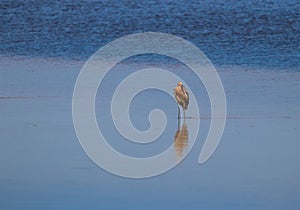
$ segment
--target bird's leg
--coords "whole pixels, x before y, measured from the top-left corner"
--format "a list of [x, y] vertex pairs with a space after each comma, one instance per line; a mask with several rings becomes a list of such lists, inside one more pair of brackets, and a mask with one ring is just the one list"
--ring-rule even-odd
[[181, 130], [180, 129], [180, 118], [178, 116], [178, 127], [177, 131]]
[[178, 119], [180, 119], [180, 107], [178, 105]]
[[186, 118], [185, 113], [186, 115], [186, 110], [183, 110], [184, 114], [183, 118], [185, 119]]

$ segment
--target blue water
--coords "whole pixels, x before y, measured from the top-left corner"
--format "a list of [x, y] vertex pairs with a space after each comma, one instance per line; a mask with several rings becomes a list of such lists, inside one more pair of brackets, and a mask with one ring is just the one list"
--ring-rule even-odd
[[[298, 0], [258, 1], [223, 1], [219, 0], [163, 1], [156, 0], [138, 1], [45, 1], [20, 1], [0, 1], [0, 173], [0, 209], [196, 209], [300, 209], [300, 167], [299, 139], [300, 99], [299, 95], [300, 77], [300, 5]], [[121, 80], [144, 65], [135, 62], [142, 61], [152, 67], [163, 67], [182, 76], [193, 90], [199, 103], [202, 118], [199, 135], [193, 148], [184, 161], [167, 173], [147, 179], [127, 179], [110, 174], [93, 163], [82, 149], [75, 133], [72, 118], [72, 95], [76, 79], [85, 61], [102, 46], [115, 39], [129, 34], [149, 31], [171, 33], [190, 41], [202, 50], [216, 66], [224, 85], [228, 108], [228, 119], [221, 142], [213, 156], [203, 166], [196, 163], [209, 129], [210, 103], [203, 85], [178, 62], [166, 57], [149, 55], [130, 58], [115, 67], [106, 77], [96, 98], [96, 114], [98, 123], [114, 148], [135, 157], [143, 157], [160, 153], [176, 141], [177, 127], [177, 109], [175, 101], [161, 92], [145, 91], [133, 100], [130, 113], [133, 124], [142, 131], [150, 127], [147, 120], [149, 111], [155, 108], [163, 108], [168, 118], [168, 126], [163, 136], [151, 145], [136, 145], [123, 139], [117, 132], [110, 115], [110, 104], [113, 92]], [[174, 143], [174, 154], [182, 148], [176, 148]]]
[[241, 65], [267, 67], [283, 69], [299, 69], [300, 63], [300, 5], [298, 0], [238, 1], [231, 0], [225, 2], [220, 0], [212, 1], [173, 1], [169, 0], [125, 1], [108, 0], [100, 1], [49, 1], [45, 0], [37, 1], [18, 1], [0, 1], [0, 49], [2, 55], [22, 55], [40, 57], [59, 57], [81, 59], [86, 59], [102, 46], [115, 39], [129, 34], [149, 31], [170, 33], [184, 38], [198, 46], [215, 64], [226, 65]]

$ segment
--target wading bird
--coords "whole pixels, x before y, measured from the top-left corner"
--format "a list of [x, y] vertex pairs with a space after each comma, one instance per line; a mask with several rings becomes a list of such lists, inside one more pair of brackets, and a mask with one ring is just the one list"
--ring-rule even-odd
[[180, 106], [182, 107], [184, 114], [184, 118], [185, 116], [185, 110], [189, 109], [188, 108], [189, 102], [189, 95], [187, 90], [183, 85], [181, 81], [180, 81], [174, 89], [174, 95], [176, 100], [178, 104], [178, 120], [180, 117]]

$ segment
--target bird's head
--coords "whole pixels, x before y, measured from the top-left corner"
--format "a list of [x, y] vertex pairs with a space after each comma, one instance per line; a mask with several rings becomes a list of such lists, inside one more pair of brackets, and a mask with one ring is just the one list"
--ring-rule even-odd
[[181, 81], [179, 81], [178, 84], [178, 86], [182, 87], [181, 86], [183, 85]]

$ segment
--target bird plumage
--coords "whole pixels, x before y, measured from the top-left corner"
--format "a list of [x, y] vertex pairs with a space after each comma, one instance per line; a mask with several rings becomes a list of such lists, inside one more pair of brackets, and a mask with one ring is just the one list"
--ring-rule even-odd
[[189, 101], [189, 95], [187, 89], [183, 86], [182, 82], [178, 82], [178, 84], [175, 88], [174, 91], [174, 95], [176, 100], [178, 104], [179, 105], [184, 109], [182, 110], [186, 110], [188, 109]]

